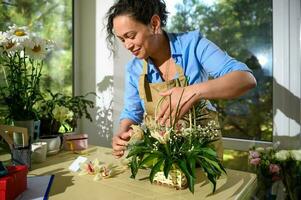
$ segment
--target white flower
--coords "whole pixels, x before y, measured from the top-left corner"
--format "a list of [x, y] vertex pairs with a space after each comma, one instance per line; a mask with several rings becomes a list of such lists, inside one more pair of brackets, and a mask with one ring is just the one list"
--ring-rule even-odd
[[73, 115], [73, 112], [71, 111], [67, 108], [63, 106], [59, 106], [57, 104], [52, 112], [52, 115], [53, 113], [55, 119], [60, 122], [62, 123], [66, 121], [68, 119], [72, 119]]
[[5, 32], [1, 32], [0, 30], [0, 46], [4, 45], [3, 44], [8, 42], [7, 33]]
[[7, 32], [10, 40], [13, 42], [11, 43], [22, 43], [30, 38], [30, 33], [27, 27], [26, 26], [20, 27], [19, 27], [15, 25], [9, 27], [9, 31]]
[[46, 55], [47, 52], [46, 47], [46, 41], [44, 39], [37, 37], [33, 37], [29, 40], [26, 40], [24, 43], [26, 50], [25, 50], [28, 55], [32, 58], [37, 59], [44, 59]]
[[276, 159], [279, 161], [283, 161], [287, 160], [290, 156], [290, 155], [289, 151], [285, 150], [281, 150], [275, 154]]
[[291, 155], [292, 159], [297, 161], [301, 161], [301, 150], [291, 150]]
[[17, 51], [19, 51], [24, 47], [18, 43], [15, 43], [10, 40], [7, 41], [2, 44], [3, 46], [3, 50], [10, 54], [11, 55], [12, 53], [12, 55]]
[[150, 133], [151, 131], [151, 136], [156, 139], [162, 144], [166, 144], [170, 139], [170, 135], [171, 129], [166, 128], [165, 130], [151, 130]]
[[185, 137], [191, 135], [192, 132], [192, 128], [186, 128], [182, 130], [182, 136]]

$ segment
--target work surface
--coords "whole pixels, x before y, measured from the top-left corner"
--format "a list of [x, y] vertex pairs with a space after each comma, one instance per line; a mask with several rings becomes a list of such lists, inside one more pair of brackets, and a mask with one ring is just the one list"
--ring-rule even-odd
[[[231, 199], [249, 199], [256, 187], [256, 175], [250, 173], [227, 169], [227, 175], [223, 176], [218, 180], [216, 192], [212, 195], [212, 185], [200, 172], [195, 187], [195, 193], [192, 195], [188, 189], [182, 190], [177, 190], [164, 186], [155, 185], [150, 183], [148, 177], [149, 171], [145, 170], [140, 170], [137, 175], [136, 179], [130, 179], [131, 174], [129, 169], [115, 177], [98, 181], [93, 181], [93, 176], [89, 175], [80, 176], [76, 173], [70, 172], [68, 169], [69, 165], [80, 155], [69, 152], [60, 152], [59, 154], [48, 157], [46, 161], [40, 164], [33, 164], [32, 169], [29, 173], [29, 176], [54, 174], [55, 176], [52, 187], [51, 187], [49, 199], [69, 199], [74, 200], [78, 199], [83, 200], [95, 199], [114, 200], [145, 200], [149, 199], [158, 200], [165, 200], [216, 199], [220, 200]], [[120, 164], [120, 160], [116, 160], [111, 154], [111, 149], [93, 146], [87, 150], [87, 154], [82, 156], [88, 157], [91, 161], [97, 158], [101, 161], [108, 164], [113, 163]]]

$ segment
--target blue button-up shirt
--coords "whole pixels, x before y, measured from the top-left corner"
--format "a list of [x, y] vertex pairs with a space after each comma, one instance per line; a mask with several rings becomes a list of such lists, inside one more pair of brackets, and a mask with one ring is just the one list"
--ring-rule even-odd
[[[176, 34], [172, 33], [167, 33], [169, 40], [171, 52], [171, 55], [175, 62], [183, 68], [184, 75], [188, 78], [190, 85], [207, 81], [209, 76], [217, 78], [233, 71], [251, 71], [245, 64], [238, 61], [231, 57], [225, 52], [223, 51], [212, 42], [207, 39], [198, 31], [189, 32]], [[131, 119], [137, 123], [141, 123], [143, 119], [144, 109], [144, 105], [139, 96], [139, 78], [142, 73], [143, 61], [137, 58], [135, 58], [129, 62], [126, 67], [126, 71], [124, 101], [124, 108], [119, 119]], [[156, 68], [149, 58], [148, 63], [148, 72], [147, 77], [149, 82], [154, 83], [161, 82], [163, 81], [158, 70]]]

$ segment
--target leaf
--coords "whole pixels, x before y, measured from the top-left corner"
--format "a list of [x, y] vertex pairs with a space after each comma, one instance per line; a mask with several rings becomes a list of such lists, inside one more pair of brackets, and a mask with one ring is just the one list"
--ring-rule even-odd
[[149, 162], [159, 158], [161, 156], [158, 154], [151, 154], [149, 155], [140, 162], [139, 167], [141, 167]]
[[216, 178], [217, 180], [216, 176], [212, 175], [214, 174], [207, 173], [207, 176], [209, 180], [213, 185], [213, 189], [212, 193], [214, 193], [216, 189]]
[[131, 174], [132, 172], [131, 178], [134, 178], [134, 180], [138, 171], [137, 158], [137, 156], [133, 156], [131, 162], [130, 161]]
[[179, 161], [177, 162], [179, 167], [185, 175], [188, 181], [189, 190], [193, 193], [194, 193], [194, 189], [195, 179], [189, 172], [187, 168], [187, 163], [185, 159], [181, 160], [177, 160]]
[[162, 157], [160, 160], [159, 158], [159, 160], [154, 166], [151, 170], [149, 178], [151, 183], [153, 183], [153, 180], [156, 173], [160, 171], [161, 166], [164, 160]]
[[172, 160], [168, 158], [165, 159], [164, 168], [164, 172], [165, 178], [168, 178], [168, 175], [170, 170], [172, 166]]
[[151, 151], [146, 147], [134, 146], [130, 151], [128, 155], [127, 154], [127, 158], [129, 158], [135, 155], [141, 154], [143, 153], [147, 153]]
[[189, 170], [193, 177], [196, 178], [195, 170], [196, 166], [196, 157], [193, 155], [189, 155], [187, 159], [188, 159], [187, 162], [188, 162]]
[[181, 93], [181, 95], [178, 102], [177, 101], [175, 116], [174, 123], [172, 127], [175, 128], [175, 126], [179, 116], [180, 103], [182, 99], [184, 92], [185, 88], [184, 87]]
[[212, 192], [214, 193], [216, 189], [216, 181], [218, 176], [217, 176], [215, 171], [214, 173], [214, 171], [210, 166], [208, 163], [209, 162], [203, 162], [199, 159], [197, 159], [197, 162], [202, 166], [203, 170], [207, 173], [207, 177], [209, 181], [213, 184], [213, 190]]
[[225, 170], [223, 169], [222, 169], [217, 161], [214, 161], [209, 159], [205, 157], [202, 157], [207, 163], [213, 167], [219, 172], [220, 172], [219, 175]]
[[208, 154], [214, 157], [217, 157], [216, 151], [209, 147], [204, 147], [206, 148], [203, 148], [199, 151], [202, 153]]

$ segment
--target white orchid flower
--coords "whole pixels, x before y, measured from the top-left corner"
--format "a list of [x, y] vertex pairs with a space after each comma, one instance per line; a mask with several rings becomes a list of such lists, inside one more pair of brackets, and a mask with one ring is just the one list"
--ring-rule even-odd
[[172, 129], [170, 127], [169, 129], [167, 128], [164, 130], [151, 130], [150, 133], [151, 131], [151, 136], [156, 139], [162, 144], [166, 144], [170, 139], [170, 133]]

